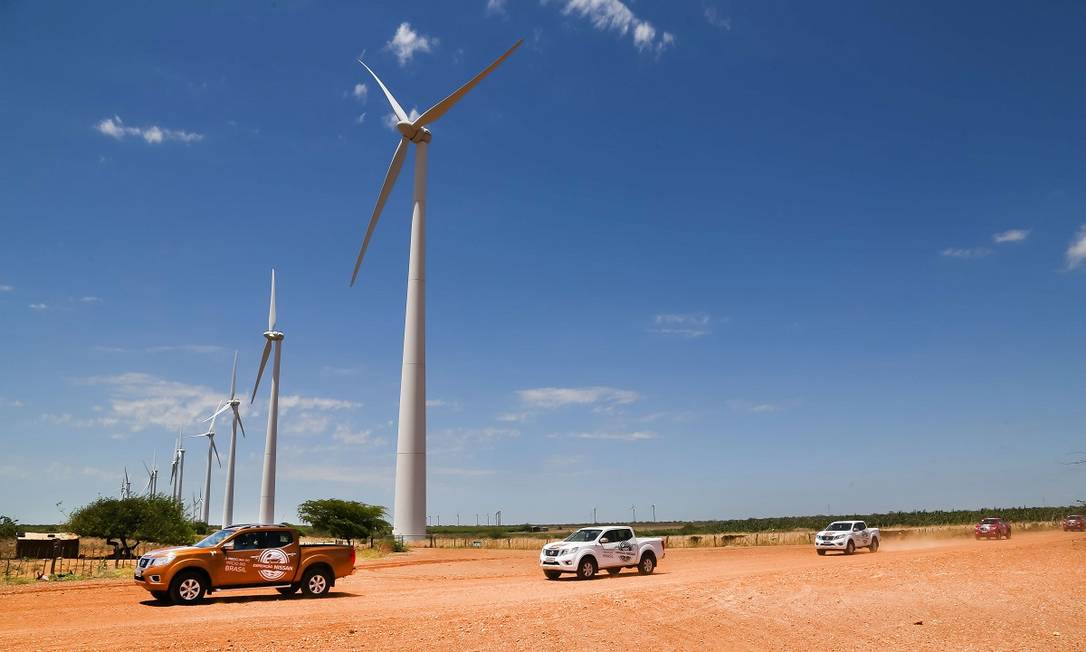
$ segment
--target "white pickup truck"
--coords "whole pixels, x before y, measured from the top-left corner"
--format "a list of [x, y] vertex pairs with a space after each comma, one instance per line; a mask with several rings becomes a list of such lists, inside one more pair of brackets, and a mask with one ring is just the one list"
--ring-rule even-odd
[[864, 521], [834, 521], [815, 535], [815, 544], [818, 555], [825, 555], [827, 550], [838, 550], [849, 556], [858, 548], [867, 548], [872, 552], [878, 552], [881, 536], [879, 528], [869, 528]]
[[662, 538], [637, 538], [631, 527], [610, 525], [588, 527], [577, 530], [562, 541], [545, 544], [540, 552], [540, 566], [548, 579], [556, 580], [564, 573], [575, 573], [579, 579], [589, 579], [595, 576], [598, 570], [605, 570], [612, 575], [620, 573], [623, 568], [637, 568], [639, 573], [646, 575], [653, 572], [659, 560], [665, 557], [665, 544]]

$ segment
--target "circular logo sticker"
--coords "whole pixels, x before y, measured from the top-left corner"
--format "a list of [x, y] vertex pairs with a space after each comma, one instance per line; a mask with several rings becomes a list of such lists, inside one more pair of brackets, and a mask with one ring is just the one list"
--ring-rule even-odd
[[270, 548], [262, 551], [257, 559], [258, 563], [254, 565], [258, 570], [261, 577], [268, 581], [275, 581], [284, 578], [290, 569], [288, 556], [281, 549], [275, 548]]

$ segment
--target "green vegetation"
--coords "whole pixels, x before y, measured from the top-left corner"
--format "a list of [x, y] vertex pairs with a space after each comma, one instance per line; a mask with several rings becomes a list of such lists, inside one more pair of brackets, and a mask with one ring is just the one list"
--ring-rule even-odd
[[0, 515], [0, 539], [11, 539], [15, 537], [17, 532], [17, 527], [18, 521], [5, 515]]
[[141, 496], [126, 499], [100, 498], [72, 512], [66, 525], [67, 529], [81, 536], [105, 538], [107, 544], [113, 546], [115, 556], [130, 557], [134, 548], [144, 541], [175, 545], [191, 544], [194, 533], [191, 525], [184, 515], [182, 506], [163, 496]]
[[337, 499], [316, 499], [303, 502], [298, 509], [299, 518], [312, 526], [313, 531], [329, 535], [339, 539], [346, 539], [349, 545], [353, 545], [353, 541], [381, 537], [391, 532], [391, 526], [385, 518], [386, 510], [383, 506], [370, 505], [355, 501], [348, 501]]

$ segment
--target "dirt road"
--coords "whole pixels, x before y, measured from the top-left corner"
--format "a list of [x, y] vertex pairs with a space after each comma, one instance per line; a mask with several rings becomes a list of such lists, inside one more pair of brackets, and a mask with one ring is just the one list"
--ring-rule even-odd
[[818, 557], [808, 546], [671, 550], [654, 576], [642, 577], [631, 571], [590, 581], [546, 581], [536, 566], [536, 553], [471, 550], [420, 550], [372, 562], [365, 562], [326, 599], [283, 598], [271, 591], [218, 593], [197, 607], [159, 606], [138, 586], [117, 582], [21, 586], [0, 589], [0, 649], [57, 650], [202, 649], [552, 650], [577, 648], [615, 650], [851, 649], [1014, 650], [1086, 649], [1086, 535], [1051, 532], [1017, 535], [1010, 541], [885, 544], [879, 553]]

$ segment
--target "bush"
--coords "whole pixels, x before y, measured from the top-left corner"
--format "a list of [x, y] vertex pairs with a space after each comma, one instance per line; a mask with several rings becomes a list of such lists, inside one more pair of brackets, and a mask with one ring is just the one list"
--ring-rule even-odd
[[133, 548], [146, 541], [166, 544], [181, 545], [191, 543], [194, 533], [192, 528], [185, 516], [181, 505], [164, 496], [141, 496], [124, 499], [100, 498], [85, 506], [77, 509], [70, 514], [66, 528], [81, 536], [100, 537], [114, 547], [115, 555], [131, 557]]
[[17, 533], [17, 527], [18, 521], [5, 515], [0, 515], [0, 539], [8, 539], [15, 538]]

